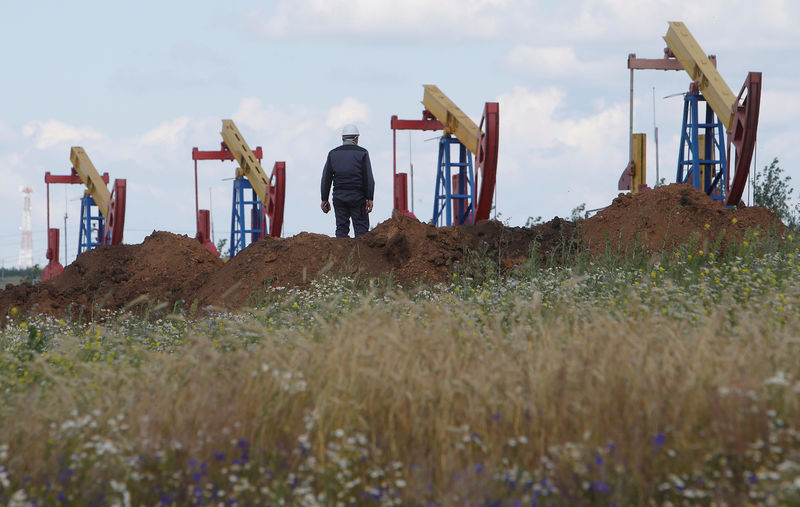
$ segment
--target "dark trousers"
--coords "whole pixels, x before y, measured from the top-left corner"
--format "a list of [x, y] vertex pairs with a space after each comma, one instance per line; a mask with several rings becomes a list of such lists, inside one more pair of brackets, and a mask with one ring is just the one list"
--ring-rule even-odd
[[341, 200], [334, 197], [333, 204], [336, 222], [336, 237], [349, 237], [349, 232], [350, 220], [352, 220], [355, 237], [365, 234], [369, 229], [369, 221], [368, 214], [365, 207], [366, 199], [361, 199], [350, 201]]

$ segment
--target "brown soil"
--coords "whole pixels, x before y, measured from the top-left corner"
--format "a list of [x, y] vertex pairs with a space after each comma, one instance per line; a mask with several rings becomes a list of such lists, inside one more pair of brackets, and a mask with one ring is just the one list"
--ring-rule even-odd
[[533, 228], [507, 227], [494, 220], [472, 225], [438, 228], [398, 214], [357, 239], [342, 239], [304, 232], [290, 238], [270, 238], [250, 245], [227, 263], [213, 256], [194, 239], [166, 232], [154, 232], [142, 244], [101, 247], [78, 256], [77, 260], [50, 282], [9, 286], [0, 293], [0, 317], [16, 306], [20, 311], [74, 316], [80, 311], [88, 318], [98, 315], [101, 308], [115, 310], [157, 304], [162, 306], [200, 304], [234, 309], [247, 304], [249, 297], [266, 286], [279, 287], [305, 286], [322, 273], [343, 274], [374, 278], [389, 277], [402, 284], [433, 284], [447, 279], [455, 263], [462, 261], [465, 248], [484, 253], [507, 269], [528, 259], [534, 239], [541, 257], [570, 243], [587, 247], [593, 252], [604, 251], [610, 244], [615, 249], [643, 248], [654, 253], [696, 237], [700, 245], [712, 245], [719, 238], [721, 248], [740, 239], [747, 228], [781, 231], [785, 229], [773, 212], [762, 208], [726, 209], [695, 189], [685, 185], [671, 185], [633, 196], [620, 194], [607, 209], [577, 224], [557, 218]]
[[390, 275], [399, 283], [435, 283], [443, 281], [452, 271], [453, 264], [462, 259], [465, 247], [478, 251], [485, 250], [508, 267], [522, 262], [529, 256], [532, 239], [539, 237], [541, 241], [554, 244], [561, 241], [562, 234], [570, 235], [575, 225], [556, 219], [535, 229], [504, 226], [496, 221], [487, 221], [472, 225], [437, 228], [398, 213], [358, 239], [336, 238], [318, 234], [304, 233], [285, 239], [270, 238], [250, 245], [209, 277], [206, 282], [193, 296], [203, 303], [239, 305], [251, 294], [267, 284], [274, 287], [303, 286], [322, 273], [341, 274], [363, 277], [385, 277]]
[[582, 237], [586, 245], [593, 250], [611, 248], [623, 251], [642, 247], [649, 252], [668, 250], [695, 239], [698, 246], [706, 250], [718, 243], [719, 250], [723, 250], [732, 242], [738, 242], [748, 228], [781, 233], [786, 228], [771, 210], [758, 207], [728, 209], [716, 201], [710, 199], [701, 191], [685, 184], [673, 184], [635, 195], [620, 194], [611, 205], [588, 219], [579, 222]]
[[187, 237], [159, 231], [148, 236], [142, 244], [132, 245], [104, 246], [83, 253], [59, 275], [47, 282], [33, 284], [27, 283], [15, 286], [9, 285], [0, 293], [0, 315], [5, 315], [13, 306], [24, 312], [34, 312], [58, 315], [83, 313], [90, 319], [100, 308], [120, 309], [130, 305], [158, 301], [176, 302], [195, 292], [208, 276], [220, 269], [224, 262], [209, 253], [200, 243]]

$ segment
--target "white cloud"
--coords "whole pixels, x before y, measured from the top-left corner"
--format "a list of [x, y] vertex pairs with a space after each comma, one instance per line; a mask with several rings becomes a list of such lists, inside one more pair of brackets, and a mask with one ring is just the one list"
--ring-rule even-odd
[[186, 132], [190, 122], [189, 118], [184, 115], [173, 120], [164, 122], [140, 136], [138, 139], [139, 144], [147, 146], [163, 146], [172, 150], [176, 149], [179, 145], [186, 137]]
[[395, 0], [391, 1], [359, 0], [278, 0], [274, 8], [253, 10], [246, 14], [246, 20], [256, 31], [269, 38], [332, 37], [350, 40], [363, 39], [409, 43], [424, 41], [500, 40], [547, 45], [590, 41], [605, 45], [636, 40], [661, 45], [660, 38], [666, 31], [666, 21], [685, 20], [701, 44], [707, 44], [711, 53], [742, 46], [741, 33], [748, 33], [747, 46], [764, 48], [785, 46], [786, 41], [799, 41], [800, 35], [792, 21], [800, 18], [800, 4], [786, 0], [765, 0], [757, 3], [747, 0], [710, 0], [701, 3], [682, 0], [640, 0], [632, 7], [630, 0], [574, 0], [563, 2], [517, 0]]
[[247, 97], [242, 99], [236, 112], [232, 114], [232, 119], [238, 124], [245, 125], [249, 127], [264, 130], [269, 129], [271, 124], [274, 123], [274, 111], [271, 106], [266, 110], [262, 108], [262, 103], [260, 99], [252, 97]]
[[500, 151], [498, 157], [498, 197], [503, 214], [522, 221], [528, 216], [567, 216], [572, 208], [585, 201], [590, 208], [608, 204], [616, 194], [617, 179], [625, 164], [627, 122], [626, 107], [621, 104], [608, 105], [593, 112], [577, 114], [567, 112], [568, 96], [563, 90], [552, 87], [536, 90], [516, 86], [512, 91], [500, 96]]
[[[428, 38], [485, 38], [497, 32], [499, 8], [510, 4], [509, 0], [440, 0], [436, 2], [425, 0], [397, 0], [390, 2], [367, 0], [280, 0], [273, 12], [264, 20], [255, 22], [258, 30], [267, 37], [284, 38], [327, 35], [353, 37], [405, 37], [422, 35]], [[256, 11], [248, 14], [248, 19], [260, 19], [263, 14]]]
[[25, 137], [33, 137], [35, 140], [35, 147], [38, 149], [47, 149], [55, 146], [59, 144], [74, 144], [103, 139], [103, 135], [99, 131], [86, 127], [77, 127], [52, 119], [43, 122], [39, 121], [33, 121], [28, 123], [23, 127], [22, 132]]
[[797, 141], [800, 136], [800, 128], [796, 123], [796, 119], [800, 114], [800, 97], [796, 91], [764, 89], [761, 99], [761, 107], [759, 115], [759, 124], [756, 166], [759, 170], [769, 163], [775, 157], [779, 158], [780, 164], [792, 178], [793, 186], [800, 178], [800, 174], [797, 170], [798, 164]]
[[16, 138], [16, 134], [13, 129], [0, 119], [0, 142], [12, 141]]
[[[768, 47], [775, 44], [775, 38], [798, 40], [797, 31], [786, 21], [797, 19], [800, 14], [797, 3], [786, 0], [768, 0], [756, 3], [746, 0], [709, 0], [705, 2], [687, 2], [683, 0], [643, 0], [636, 2], [635, 7], [627, 0], [581, 0], [573, 2], [564, 2], [546, 19], [537, 18], [537, 24], [542, 27], [541, 34], [546, 36], [543, 40], [566, 40], [577, 41], [596, 40], [606, 42], [635, 40], [656, 40], [667, 32], [667, 21], [684, 21], [703, 47], [707, 44], [709, 53], [720, 51], [723, 42], [730, 47], [743, 47], [742, 33], [751, 34], [746, 39], [746, 46]], [[526, 2], [520, 0], [518, 7]]]
[[568, 72], [573, 72], [578, 69], [580, 63], [573, 48], [564, 46], [548, 47], [538, 47], [527, 45], [516, 45], [505, 58], [505, 64], [511, 68], [537, 74], [544, 74], [550, 76], [558, 76]]
[[[291, 107], [283, 109], [271, 104], [263, 105], [260, 99], [250, 97], [242, 99], [237, 110], [231, 117], [241, 129], [250, 130], [266, 145], [275, 146], [276, 148], [297, 142], [302, 143], [304, 136], [310, 136], [314, 131], [318, 130], [321, 123], [320, 112], [303, 107]], [[281, 151], [287, 151], [284, 147]], [[243, 135], [248, 136], [244, 131]]]
[[771, 90], [767, 89], [762, 92], [759, 117], [761, 124], [766, 120], [773, 124], [784, 125], [794, 124], [800, 113], [800, 95], [794, 90]]
[[625, 132], [627, 124], [625, 108], [619, 104], [608, 107], [588, 116], [575, 118], [565, 117], [566, 93], [559, 89], [552, 87], [533, 92], [525, 87], [515, 87], [512, 92], [499, 97], [501, 112], [501, 132], [506, 144], [520, 144], [539, 149], [545, 149], [557, 146], [571, 147], [583, 151], [590, 151], [596, 147], [608, 144], [611, 140], [609, 132]]
[[534, 92], [522, 87], [515, 87], [513, 92], [499, 96], [500, 110], [500, 131], [503, 138], [502, 146], [519, 144], [538, 149], [551, 148], [560, 143], [572, 143], [569, 139], [562, 139], [559, 133], [560, 127], [558, 121], [554, 118], [556, 109], [561, 105], [566, 95], [564, 91], [553, 87]]
[[0, 157], [0, 196], [16, 195], [18, 187], [24, 183], [23, 173], [24, 167], [22, 163], [22, 158], [18, 152], [11, 152]]
[[369, 122], [370, 114], [369, 107], [365, 104], [352, 97], [346, 97], [340, 105], [334, 107], [329, 110], [327, 116], [326, 125], [333, 129], [337, 129], [348, 123], [365, 122]]
[[511, 49], [503, 60], [505, 67], [515, 72], [541, 77], [558, 78], [597, 77], [613, 72], [619, 65], [620, 58], [584, 61], [579, 58], [574, 48], [570, 46], [539, 46], [524, 44], [518, 44]]

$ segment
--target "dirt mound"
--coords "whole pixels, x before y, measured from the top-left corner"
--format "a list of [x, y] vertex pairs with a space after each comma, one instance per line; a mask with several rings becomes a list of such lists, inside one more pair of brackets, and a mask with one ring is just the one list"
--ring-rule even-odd
[[507, 268], [525, 261], [530, 255], [533, 240], [537, 242], [539, 255], [544, 256], [568, 244], [581, 244], [596, 252], [609, 248], [644, 248], [653, 252], [679, 245], [696, 235], [700, 247], [707, 248], [718, 240], [720, 249], [741, 238], [746, 229], [785, 230], [775, 214], [763, 208], [726, 209], [688, 185], [671, 185], [635, 195], [619, 195], [609, 207], [577, 224], [557, 218], [532, 228], [508, 227], [494, 220], [471, 225], [436, 228], [398, 213], [361, 237], [350, 240], [305, 232], [289, 238], [269, 238], [250, 245], [227, 263], [216, 258], [194, 239], [165, 232], [155, 232], [141, 244], [103, 247], [82, 254], [58, 276], [49, 282], [8, 286], [0, 294], [0, 317], [15, 306], [22, 311], [75, 316], [79, 311], [91, 319], [99, 309], [136, 308], [154, 303], [211, 306], [234, 308], [249, 304], [248, 298], [267, 286], [278, 287], [305, 286], [322, 273], [378, 278], [391, 275], [398, 283], [438, 283], [449, 277], [455, 263], [463, 260], [465, 249], [476, 251]]
[[175, 301], [184, 299], [184, 295], [194, 293], [207, 277], [222, 266], [222, 261], [212, 255], [197, 240], [167, 232], [155, 232], [138, 245], [103, 246], [83, 253], [58, 276], [48, 282], [8, 286], [0, 294], [0, 315], [5, 315], [13, 306], [24, 312], [36, 312], [54, 314], [78, 313], [82, 306], [89, 317], [98, 308], [119, 309], [128, 305], [145, 304], [155, 301]]
[[165, 232], [155, 232], [141, 244], [101, 247], [82, 254], [58, 276], [48, 282], [10, 286], [0, 293], [0, 315], [5, 315], [13, 306], [22, 311], [60, 315], [82, 313], [91, 319], [99, 308], [110, 309], [135, 308], [159, 302], [171, 306], [176, 302], [188, 306], [195, 301], [202, 306], [210, 305], [232, 308], [247, 304], [249, 297], [267, 286], [277, 287], [304, 286], [323, 273], [368, 277], [392, 276], [400, 283], [436, 283], [448, 278], [454, 263], [461, 260], [466, 248], [483, 251], [506, 266], [521, 263], [529, 256], [531, 241], [535, 238], [546, 244], [561, 242], [562, 235], [572, 233], [574, 224], [557, 219], [533, 229], [507, 227], [495, 221], [482, 222], [476, 225], [436, 228], [400, 214], [393, 217], [357, 239], [331, 237], [303, 232], [291, 238], [269, 238], [250, 245], [227, 263], [214, 257], [194, 239]]
[[246, 303], [247, 297], [265, 286], [303, 286], [322, 273], [372, 277], [392, 276], [399, 283], [438, 283], [449, 277], [454, 262], [461, 261], [465, 248], [486, 252], [507, 266], [520, 263], [529, 255], [532, 240], [536, 237], [549, 242], [561, 241], [561, 221], [557, 220], [536, 229], [506, 227], [496, 221], [481, 222], [475, 225], [436, 228], [396, 212], [393, 217], [357, 239], [335, 238], [317, 234], [304, 233], [285, 239], [270, 238], [250, 245], [210, 276], [207, 282], [196, 294], [197, 300], [234, 306]]
[[651, 252], [667, 250], [684, 243], [695, 236], [699, 246], [707, 250], [718, 242], [720, 248], [724, 249], [732, 242], [739, 241], [747, 229], [782, 232], [786, 228], [771, 210], [759, 207], [728, 209], [718, 202], [711, 199], [701, 191], [687, 184], [672, 184], [634, 195], [621, 194], [613, 200], [612, 204], [595, 215], [579, 223], [580, 234], [585, 244], [593, 250], [618, 247], [622, 251], [639, 247]]

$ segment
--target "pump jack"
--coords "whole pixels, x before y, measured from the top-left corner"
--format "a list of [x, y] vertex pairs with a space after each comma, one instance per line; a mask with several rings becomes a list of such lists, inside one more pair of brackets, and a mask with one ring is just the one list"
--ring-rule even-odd
[[[393, 133], [394, 209], [402, 213], [417, 218], [408, 210], [407, 173], [397, 173], [396, 160], [396, 130], [443, 130], [444, 134], [440, 139], [435, 196], [432, 221], [436, 226], [469, 223], [489, 218], [496, 180], [499, 127], [499, 104], [495, 102], [486, 102], [480, 125], [476, 124], [465, 114], [435, 85], [424, 85], [422, 120], [399, 120], [396, 115], [391, 117], [391, 128]], [[451, 159], [451, 147], [458, 147], [458, 163]], [[475, 158], [475, 167], [473, 171], [473, 154]]]
[[[197, 160], [230, 160], [238, 163], [233, 184], [233, 198], [231, 220], [230, 253], [231, 258], [246, 246], [246, 238], [250, 233], [252, 243], [261, 239], [268, 234], [273, 237], [280, 237], [283, 225], [285, 194], [285, 162], [281, 161], [275, 162], [272, 173], [268, 178], [260, 163], [263, 156], [261, 147], [251, 150], [232, 120], [222, 120], [223, 127], [221, 133], [223, 140], [220, 151], [202, 151], [194, 146], [192, 153], [195, 169], [195, 198], [197, 231], [196, 238], [214, 255], [220, 255], [210, 237], [210, 211], [199, 209], [197, 165]], [[250, 206], [250, 227], [246, 227], [245, 205]], [[248, 189], [252, 190], [251, 199], [246, 199], [244, 191]]]
[[63, 268], [59, 261], [59, 229], [50, 227], [50, 183], [71, 184], [84, 184], [87, 188], [81, 201], [81, 215], [78, 248], [78, 254], [102, 245], [117, 245], [122, 243], [124, 227], [126, 199], [126, 179], [115, 179], [111, 192], [106, 186], [109, 181], [108, 173], [99, 174], [83, 148], [72, 146], [70, 154], [72, 166], [70, 175], [54, 175], [49, 172], [44, 173], [47, 186], [47, 215], [48, 247], [46, 256], [48, 263], [42, 272], [41, 279], [45, 281], [53, 278], [62, 272]]
[[[619, 181], [618, 189], [635, 193], [645, 188], [644, 134], [633, 134], [633, 71], [637, 69], [685, 70], [694, 81], [684, 99], [683, 124], [676, 182], [689, 183], [730, 207], [739, 204], [746, 185], [755, 144], [758, 125], [762, 76], [760, 72], [749, 72], [738, 96], [734, 95], [717, 70], [715, 56], [705, 54], [683, 22], [671, 22], [664, 39], [667, 44], [664, 59], [642, 59], [631, 53], [628, 58], [628, 67], [631, 71], [630, 138], [630, 161]], [[699, 102], [706, 102], [704, 119], [699, 116]], [[734, 148], [735, 162], [731, 176], [732, 144]]]

